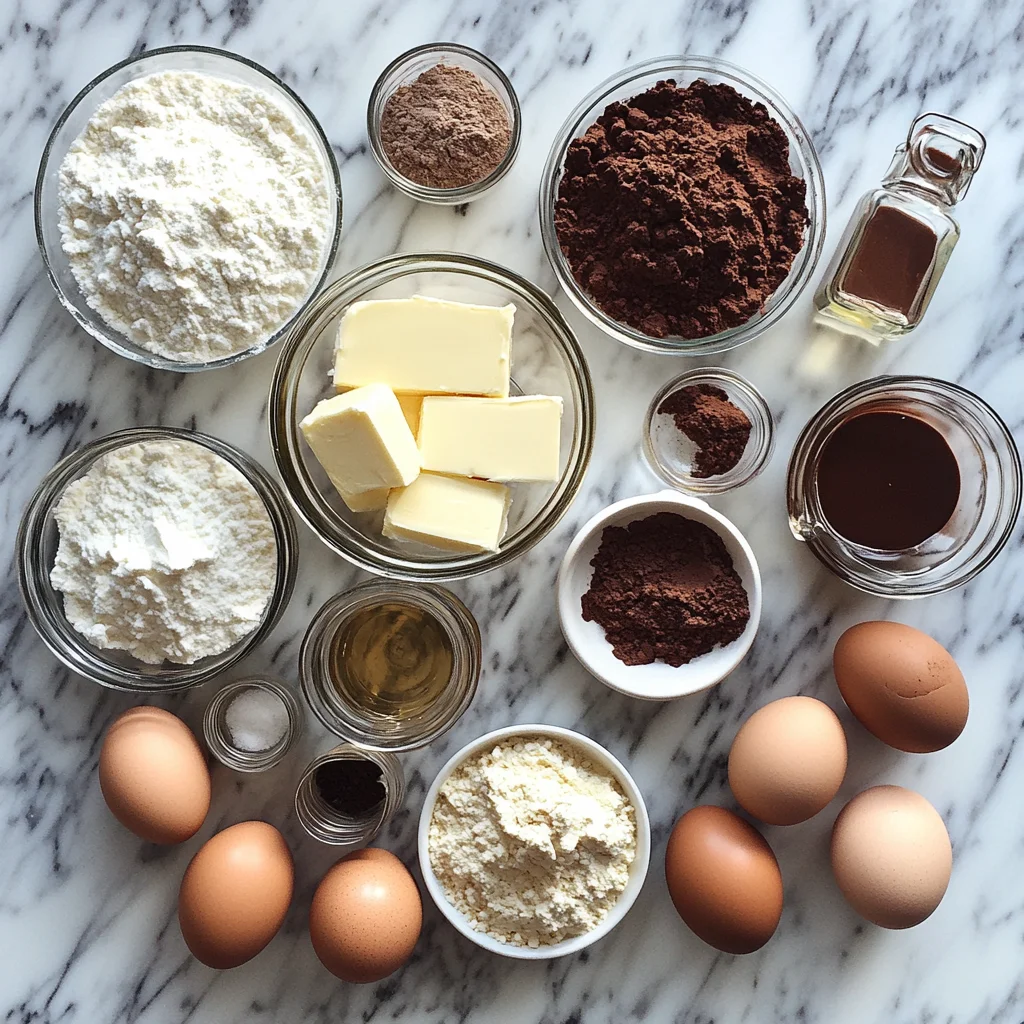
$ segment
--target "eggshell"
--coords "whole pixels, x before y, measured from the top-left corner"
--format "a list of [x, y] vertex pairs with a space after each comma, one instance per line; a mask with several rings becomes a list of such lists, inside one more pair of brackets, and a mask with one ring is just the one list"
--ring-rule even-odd
[[314, 950], [325, 967], [343, 981], [358, 983], [376, 982], [398, 970], [411, 956], [422, 927], [422, 902], [414, 879], [399, 859], [383, 849], [370, 848], [348, 855], [333, 866], [319, 883], [311, 904], [309, 927]]
[[698, 805], [678, 819], [670, 836], [666, 852], [666, 876], [669, 892], [676, 909], [686, 925], [703, 941], [724, 952], [737, 954], [753, 952], [765, 944], [775, 932], [781, 917], [783, 902], [783, 882], [777, 861], [769, 845], [756, 829], [737, 815], [720, 807]]
[[948, 833], [940, 815], [922, 795], [904, 788], [888, 785], [866, 790], [855, 797], [845, 806], [834, 824], [831, 845], [831, 859], [835, 878], [848, 903], [864, 918], [882, 927], [896, 929], [912, 927], [922, 922], [937, 908], [947, 889], [952, 867], [952, 850]]
[[207, 966], [218, 969], [235, 968], [257, 955], [280, 929], [292, 898], [294, 875], [292, 858], [284, 839], [276, 828], [262, 821], [248, 821], [231, 826], [212, 837], [197, 853], [187, 868], [179, 890], [178, 913], [182, 935], [192, 954]]
[[835, 647], [833, 661], [836, 680], [843, 697], [852, 712], [865, 727], [884, 743], [906, 752], [932, 752], [948, 746], [960, 735], [968, 719], [969, 697], [963, 674], [949, 653], [931, 637], [907, 625], [883, 621], [868, 621], [853, 626], [842, 635]]
[[99, 782], [104, 799], [116, 819], [137, 836], [154, 843], [175, 844], [191, 838], [201, 827], [210, 807], [211, 795], [210, 774], [202, 751], [194, 735], [179, 718], [157, 707], [141, 706], [127, 710], [112, 723], [102, 745], [99, 761]]
[[805, 821], [823, 809], [837, 793], [845, 775], [847, 764], [847, 744], [842, 726], [834, 712], [823, 702], [807, 696], [792, 696], [771, 702], [758, 710], [742, 725], [734, 740], [729, 754], [728, 775], [731, 788], [739, 804], [750, 814], [769, 824], [790, 825]]

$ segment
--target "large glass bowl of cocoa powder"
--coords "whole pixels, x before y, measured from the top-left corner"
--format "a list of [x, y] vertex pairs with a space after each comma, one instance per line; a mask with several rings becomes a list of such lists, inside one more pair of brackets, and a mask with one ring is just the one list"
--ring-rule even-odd
[[725, 351], [748, 342], [779, 321], [807, 286], [820, 256], [826, 231], [823, 175], [809, 133], [783, 99], [769, 86], [738, 66], [707, 56], [668, 56], [632, 65], [595, 88], [572, 112], [555, 137], [540, 182], [539, 207], [542, 241], [561, 287], [584, 316], [616, 340], [638, 349], [661, 354], [703, 355]]

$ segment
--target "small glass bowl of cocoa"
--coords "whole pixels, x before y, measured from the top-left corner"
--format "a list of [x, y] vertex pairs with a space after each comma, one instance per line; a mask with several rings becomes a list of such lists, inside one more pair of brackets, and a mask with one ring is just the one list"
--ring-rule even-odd
[[747, 379], [727, 369], [709, 366], [674, 377], [657, 392], [646, 412], [642, 434], [642, 452], [652, 471], [669, 486], [685, 492], [704, 495], [724, 493], [749, 482], [764, 469], [774, 449], [774, 426], [772, 414], [764, 397]]
[[[825, 180], [809, 133], [783, 98], [771, 86], [740, 67], [714, 57], [675, 54], [634, 64], [605, 81], [581, 100], [555, 136], [540, 180], [539, 211], [542, 243], [562, 290], [588, 321], [619, 342], [645, 352], [681, 356], [708, 355], [744, 345], [777, 323], [808, 285], [823, 248], [825, 232]], [[662, 147], [673, 182], [652, 182], [635, 172], [649, 146]], [[632, 212], [640, 203], [650, 203], [649, 221], [638, 230]], [[750, 202], [735, 199], [747, 178]]]
[[400, 55], [384, 69], [371, 91], [367, 112], [367, 131], [372, 153], [385, 174], [396, 187], [416, 200], [439, 205], [459, 205], [475, 200], [507, 174], [519, 152], [521, 133], [521, 107], [510, 80], [494, 62], [474, 49], [455, 43], [442, 42], [418, 46]]

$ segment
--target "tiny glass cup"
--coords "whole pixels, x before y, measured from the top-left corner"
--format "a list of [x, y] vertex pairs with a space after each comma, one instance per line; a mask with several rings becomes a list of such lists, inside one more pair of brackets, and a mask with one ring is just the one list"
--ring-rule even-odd
[[[452, 592], [433, 584], [412, 584], [389, 580], [371, 580], [328, 600], [313, 618], [302, 641], [299, 657], [300, 685], [307, 702], [317, 719], [332, 733], [364, 749], [406, 751], [425, 746], [451, 728], [471, 703], [477, 689], [482, 661], [482, 642], [477, 622], [468, 608]], [[368, 711], [348, 700], [332, 682], [330, 666], [332, 643], [337, 633], [356, 613], [390, 602], [408, 605], [431, 616], [445, 633], [452, 651], [451, 675], [446, 686], [427, 707], [405, 718]]]
[[[300, 735], [304, 718], [302, 710], [291, 688], [278, 680], [261, 676], [253, 676], [237, 680], [222, 687], [208, 703], [203, 719], [203, 733], [207, 746], [216, 759], [233, 770], [253, 773], [268, 770], [281, 762]], [[287, 719], [282, 736], [265, 748], [253, 750], [240, 745], [229, 724], [229, 710], [234, 701], [247, 692], [262, 692], [271, 694], [281, 702]]]
[[[299, 821], [309, 836], [326, 844], [347, 847], [367, 846], [375, 838], [400, 808], [404, 800], [406, 789], [404, 772], [398, 758], [390, 752], [363, 749], [344, 742], [311, 761], [301, 776], [295, 795], [295, 810]], [[328, 803], [319, 793], [315, 780], [316, 772], [327, 763], [345, 760], [371, 761], [381, 769], [380, 781], [384, 790], [384, 799], [366, 815], [354, 817], [343, 814]]]
[[[642, 450], [648, 464], [654, 473], [669, 486], [684, 492], [704, 495], [724, 493], [747, 483], [764, 469], [774, 449], [774, 423], [770, 408], [762, 394], [744, 377], [727, 369], [712, 367], [690, 371], [672, 379], [655, 395], [646, 413], [642, 433]], [[744, 451], [735, 466], [720, 475], [701, 477], [693, 475], [693, 460], [697, 447], [676, 425], [671, 414], [660, 412], [661, 405], [671, 396], [682, 389], [702, 384], [714, 386], [725, 392], [730, 402], [746, 414], [751, 423], [751, 432]]]
[[[397, 188], [417, 200], [438, 205], [457, 205], [475, 200], [507, 174], [518, 154], [521, 136], [521, 108], [511, 81], [495, 63], [477, 50], [455, 43], [440, 42], [418, 46], [402, 54], [389, 64], [378, 78], [370, 94], [367, 112], [367, 131], [372, 153], [384, 173]], [[388, 157], [381, 140], [381, 122], [385, 106], [397, 89], [411, 83], [423, 73], [440, 64], [459, 66], [474, 73], [492, 89], [501, 101], [509, 120], [510, 138], [507, 150], [493, 171], [477, 181], [453, 188], [437, 188], [414, 182], [398, 171]]]

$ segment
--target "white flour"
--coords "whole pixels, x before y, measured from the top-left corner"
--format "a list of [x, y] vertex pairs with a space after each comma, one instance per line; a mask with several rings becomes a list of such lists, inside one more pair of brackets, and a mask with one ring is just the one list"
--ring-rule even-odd
[[430, 823], [428, 847], [431, 865], [453, 905], [468, 917], [473, 927], [504, 943], [534, 947], [556, 943], [596, 928], [625, 889], [636, 850], [636, 813], [615, 779], [579, 751], [548, 739], [514, 737], [460, 765], [441, 788]]
[[325, 171], [311, 136], [269, 93], [202, 73], [169, 71], [149, 75], [124, 86], [97, 109], [61, 164], [59, 193], [62, 246], [88, 305], [111, 326], [142, 347], [172, 360], [196, 362], [223, 358], [263, 342], [290, 317], [315, 279], [325, 247], [331, 219]]
[[69, 485], [54, 510], [61, 536], [50, 583], [63, 593], [66, 617], [94, 647], [125, 650], [143, 662], [189, 664], [226, 650], [256, 628], [273, 592], [276, 575], [276, 542], [270, 517], [261, 498], [240, 472], [220, 457], [197, 443], [159, 440], [130, 445], [101, 457], [84, 476]]

